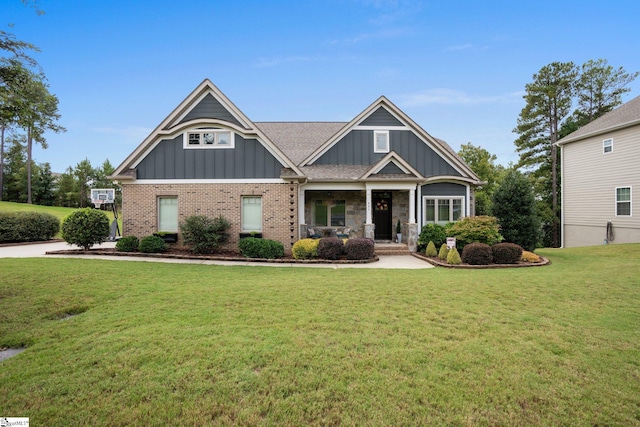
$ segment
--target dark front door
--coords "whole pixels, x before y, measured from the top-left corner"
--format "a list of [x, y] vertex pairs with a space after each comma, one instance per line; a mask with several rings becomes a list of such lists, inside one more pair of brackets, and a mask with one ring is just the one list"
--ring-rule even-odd
[[391, 215], [392, 211], [392, 201], [390, 192], [372, 193], [373, 207], [373, 221], [375, 225], [375, 240], [392, 240], [392, 219]]

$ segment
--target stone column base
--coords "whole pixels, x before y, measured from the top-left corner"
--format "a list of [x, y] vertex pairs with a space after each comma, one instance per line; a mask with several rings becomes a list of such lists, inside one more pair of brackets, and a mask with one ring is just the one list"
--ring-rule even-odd
[[418, 223], [407, 223], [407, 242], [408, 248], [410, 252], [417, 252], [417, 242], [419, 233], [418, 232]]
[[365, 224], [364, 227], [364, 237], [373, 240], [375, 239], [375, 224]]

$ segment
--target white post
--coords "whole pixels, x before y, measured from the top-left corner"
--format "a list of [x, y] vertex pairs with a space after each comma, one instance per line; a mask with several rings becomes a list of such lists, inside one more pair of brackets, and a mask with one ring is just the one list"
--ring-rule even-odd
[[372, 193], [370, 188], [367, 188], [366, 191], [366, 224], [372, 224]]
[[409, 189], [409, 223], [416, 223], [415, 206], [415, 189], [411, 189], [410, 191]]
[[306, 225], [305, 218], [305, 190], [302, 184], [297, 188], [299, 188], [298, 193], [298, 223], [301, 225]]

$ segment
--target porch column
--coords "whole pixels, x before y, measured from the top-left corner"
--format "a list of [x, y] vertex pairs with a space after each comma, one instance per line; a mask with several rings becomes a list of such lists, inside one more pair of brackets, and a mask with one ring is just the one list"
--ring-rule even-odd
[[372, 192], [370, 188], [366, 188], [366, 220], [364, 228], [364, 237], [369, 238], [373, 240], [375, 237], [375, 226], [372, 220]]
[[301, 184], [298, 188], [298, 213], [299, 235], [299, 239], [307, 238], [307, 227], [305, 219], [305, 189]]
[[416, 223], [415, 201], [415, 189], [410, 189], [409, 192], [409, 223]]

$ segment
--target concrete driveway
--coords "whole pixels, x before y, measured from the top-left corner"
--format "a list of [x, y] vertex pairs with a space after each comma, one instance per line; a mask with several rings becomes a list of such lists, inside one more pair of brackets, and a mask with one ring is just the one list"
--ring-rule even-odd
[[[408, 269], [426, 269], [435, 267], [427, 262], [410, 255], [381, 255], [378, 262], [362, 264], [308, 264], [286, 263], [271, 263], [235, 261], [203, 260], [174, 259], [164, 258], [118, 257], [99, 255], [45, 255], [45, 252], [78, 248], [63, 242], [24, 244], [6, 246], [0, 246], [0, 258], [26, 258], [31, 257], [64, 258], [80, 258], [146, 262], [157, 262], [191, 264], [236, 266], [253, 266], [290, 267], [325, 268], [337, 269], [350, 268]], [[95, 248], [115, 248], [115, 242], [107, 242], [100, 245], [93, 246]]]

